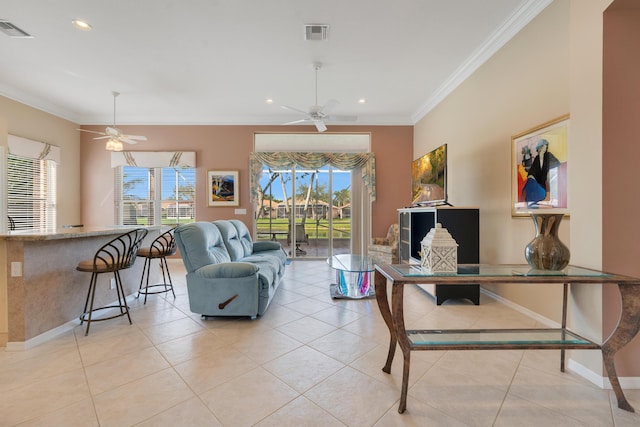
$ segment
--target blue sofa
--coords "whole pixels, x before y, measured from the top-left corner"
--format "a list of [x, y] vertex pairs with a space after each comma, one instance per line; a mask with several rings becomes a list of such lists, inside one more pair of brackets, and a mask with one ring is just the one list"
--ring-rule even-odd
[[253, 241], [246, 225], [240, 220], [219, 220], [212, 222], [198, 222], [181, 225], [176, 228], [174, 234], [178, 248], [187, 272], [186, 278], [191, 312], [200, 313], [203, 317], [216, 316], [248, 316], [253, 319], [264, 314], [275, 294], [285, 271], [286, 255], [279, 243], [271, 241]]

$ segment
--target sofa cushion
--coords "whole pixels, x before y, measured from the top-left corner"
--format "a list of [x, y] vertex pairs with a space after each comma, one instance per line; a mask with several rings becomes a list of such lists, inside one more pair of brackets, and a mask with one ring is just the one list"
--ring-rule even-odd
[[252, 259], [250, 262], [258, 267], [258, 277], [260, 284], [259, 288], [261, 297], [270, 297], [271, 291], [271, 287], [275, 287], [279, 282], [279, 267], [273, 259], [262, 258], [260, 259]]
[[259, 270], [259, 266], [246, 262], [228, 262], [230, 263], [213, 264], [204, 266], [196, 271], [195, 273], [198, 277], [214, 279], [217, 278], [238, 278], [252, 276]]
[[[255, 249], [254, 247], [255, 243], [252, 239], [250, 232], [245, 223], [239, 220], [235, 219], [228, 220], [233, 224], [237, 231], [239, 239], [243, 247], [244, 251], [244, 256], [247, 256], [253, 253]], [[276, 241], [271, 243], [277, 243]]]
[[264, 251], [273, 250], [280, 250], [282, 245], [278, 242], [272, 241], [255, 241], [257, 242], [253, 242], [253, 253], [256, 253]]
[[222, 263], [231, 261], [230, 257], [221, 235], [217, 227], [209, 222], [196, 222], [178, 226], [175, 230], [174, 235], [187, 272], [193, 272], [206, 265]]
[[218, 220], [212, 222], [218, 229], [221, 235], [230, 257], [232, 261], [237, 261], [241, 259], [246, 255], [245, 250], [239, 238], [237, 228], [228, 220]]

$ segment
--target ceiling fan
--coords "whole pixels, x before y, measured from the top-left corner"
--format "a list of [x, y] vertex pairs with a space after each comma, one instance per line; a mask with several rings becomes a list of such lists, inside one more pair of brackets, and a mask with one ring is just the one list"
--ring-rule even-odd
[[120, 93], [113, 91], [112, 93], [114, 98], [113, 105], [114, 114], [113, 115], [113, 126], [107, 126], [104, 132], [100, 132], [83, 129], [78, 129], [79, 131], [102, 135], [92, 138], [95, 140], [108, 139], [105, 148], [110, 151], [123, 151], [123, 143], [135, 144], [139, 141], [145, 141], [148, 139], [144, 136], [123, 134], [121, 130], [116, 127], [116, 99]]
[[318, 62], [312, 64], [315, 71], [315, 104], [310, 107], [308, 112], [300, 109], [284, 105], [280, 108], [291, 111], [303, 114], [305, 118], [285, 123], [285, 125], [302, 123], [307, 122], [312, 122], [316, 127], [319, 133], [327, 130], [326, 123], [329, 122], [353, 122], [357, 120], [357, 116], [353, 115], [332, 115], [328, 114], [340, 103], [333, 99], [330, 100], [323, 106], [318, 105], [318, 72], [321, 68], [322, 64]]

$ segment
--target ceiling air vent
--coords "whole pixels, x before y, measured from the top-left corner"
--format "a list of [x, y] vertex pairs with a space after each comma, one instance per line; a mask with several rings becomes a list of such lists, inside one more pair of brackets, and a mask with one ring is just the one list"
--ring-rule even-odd
[[312, 41], [322, 41], [327, 40], [327, 35], [328, 25], [322, 24], [305, 24], [305, 40]]
[[13, 24], [8, 21], [0, 19], [0, 31], [12, 38], [32, 38], [32, 36]]

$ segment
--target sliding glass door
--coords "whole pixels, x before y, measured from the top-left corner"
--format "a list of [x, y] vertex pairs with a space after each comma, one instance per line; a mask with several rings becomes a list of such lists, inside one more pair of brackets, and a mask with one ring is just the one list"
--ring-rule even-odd
[[327, 165], [317, 169], [312, 169], [295, 166], [289, 169], [272, 169], [264, 167], [260, 182], [261, 193], [258, 202], [259, 209], [256, 215], [256, 226], [258, 238], [275, 240], [281, 243], [291, 258], [326, 258], [334, 254], [347, 253], [351, 250], [352, 223], [351, 218], [351, 171], [346, 171]]

